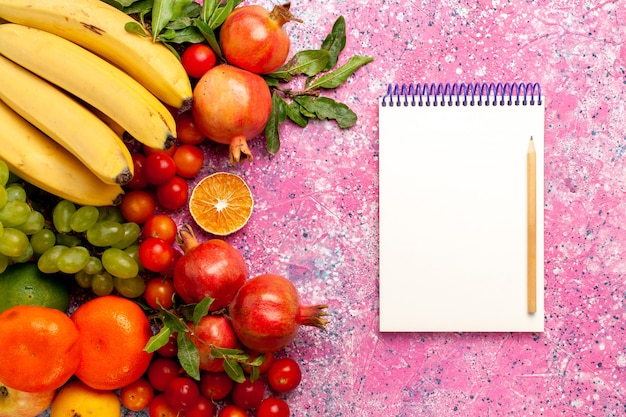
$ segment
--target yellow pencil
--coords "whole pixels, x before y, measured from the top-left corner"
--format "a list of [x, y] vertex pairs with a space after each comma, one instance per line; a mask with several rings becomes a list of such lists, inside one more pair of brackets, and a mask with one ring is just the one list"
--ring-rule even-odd
[[527, 153], [527, 214], [528, 218], [527, 227], [527, 272], [528, 276], [527, 283], [528, 307], [528, 313], [536, 313], [536, 251], [537, 237], [536, 224], [537, 220], [536, 209], [536, 153], [532, 136], [529, 142]]

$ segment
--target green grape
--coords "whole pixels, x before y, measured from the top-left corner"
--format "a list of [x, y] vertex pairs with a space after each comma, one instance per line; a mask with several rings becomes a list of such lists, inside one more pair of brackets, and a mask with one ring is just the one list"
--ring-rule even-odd
[[76, 205], [72, 202], [68, 200], [62, 200], [57, 203], [53, 210], [52, 215], [53, 225], [57, 231], [63, 233], [67, 233], [71, 231], [70, 223], [70, 219], [72, 215], [76, 210]]
[[88, 229], [86, 235], [88, 242], [95, 246], [104, 247], [112, 246], [124, 238], [124, 228], [121, 223], [110, 220], [102, 220], [104, 221], [99, 221]]
[[56, 238], [55, 234], [52, 230], [48, 229], [43, 229], [33, 234], [30, 238], [30, 242], [36, 255], [41, 255], [47, 250], [53, 247], [56, 243]]
[[21, 201], [26, 202], [27, 196], [24, 187], [20, 184], [15, 183], [10, 185], [6, 187], [7, 195], [7, 201]]
[[31, 212], [30, 206], [25, 202], [17, 200], [12, 201], [8, 201], [5, 206], [0, 209], [0, 223], [1, 221], [5, 227], [14, 227], [26, 222]]
[[0, 186], [4, 187], [7, 183], [10, 174], [8, 166], [5, 161], [1, 160], [0, 161]]
[[0, 186], [0, 208], [4, 207], [6, 204], [8, 200], [8, 195], [6, 189], [3, 187], [5, 186]]
[[71, 229], [76, 232], [85, 232], [98, 221], [99, 213], [98, 208], [91, 206], [83, 206], [79, 208], [70, 216], [69, 223]]
[[99, 207], [99, 216], [98, 221], [111, 220], [122, 224], [125, 220], [118, 206], [107, 206], [105, 207]]
[[58, 257], [69, 248], [63, 245], [56, 245], [51, 248], [45, 251], [38, 259], [37, 264], [39, 270], [45, 273], [55, 273], [60, 271], [57, 264]]
[[95, 294], [99, 296], [103, 296], [111, 294], [114, 288], [113, 277], [109, 273], [105, 271], [100, 272], [92, 276], [91, 285], [92, 290]]
[[18, 230], [24, 231], [23, 232], [28, 235], [32, 235], [42, 230], [45, 224], [45, 218], [42, 213], [38, 211], [32, 210], [29, 215], [27, 220], [23, 223], [19, 225], [15, 226]]
[[139, 267], [139, 271], [143, 271], [145, 269], [144, 268], [139, 259], [139, 244], [134, 244], [124, 249], [124, 253], [125, 252], [135, 260]]
[[22, 263], [27, 262], [33, 257], [34, 253], [32, 246], [29, 241], [29, 243], [26, 249], [22, 255], [15, 257], [14, 257], [9, 258], [15, 263]]
[[127, 222], [122, 224], [124, 231], [124, 237], [120, 241], [115, 244], [110, 246], [119, 249], [124, 249], [133, 244], [136, 243], [141, 233], [141, 227], [137, 224], [133, 222]]
[[18, 257], [24, 254], [30, 244], [28, 237], [21, 231], [14, 228], [5, 227], [3, 235], [0, 238], [0, 253], [12, 258], [13, 257]]
[[121, 249], [113, 248], [108, 248], [102, 254], [101, 259], [104, 269], [112, 275], [119, 278], [131, 278], [137, 275], [139, 271], [138, 265], [133, 258]]
[[9, 264], [9, 259], [6, 255], [0, 254], [0, 274], [4, 272], [8, 266]]
[[90, 253], [85, 247], [79, 246], [75, 246], [69, 248], [61, 253], [57, 259], [57, 266], [61, 272], [69, 274], [75, 274], [84, 268], [87, 264], [90, 257]]
[[114, 277], [113, 279], [115, 288], [119, 293], [121, 295], [128, 298], [135, 298], [140, 296], [144, 293], [146, 286], [144, 279], [140, 276], [135, 276], [135, 277], [126, 279], [122, 279]]
[[95, 256], [90, 256], [88, 261], [83, 270], [86, 274], [92, 275], [102, 271], [103, 268], [101, 260]]
[[63, 245], [69, 247], [80, 245], [82, 242], [80, 238], [76, 236], [69, 234], [62, 233], [58, 233], [57, 232], [56, 237], [57, 244]]
[[91, 288], [92, 280], [92, 275], [87, 273], [83, 270], [82, 270], [78, 272], [74, 275], [74, 276], [76, 283], [82, 288], [86, 289]]

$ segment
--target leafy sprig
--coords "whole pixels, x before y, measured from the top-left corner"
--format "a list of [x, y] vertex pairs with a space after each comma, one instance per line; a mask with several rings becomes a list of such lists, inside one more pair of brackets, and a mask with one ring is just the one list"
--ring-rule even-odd
[[[331, 31], [325, 38], [318, 49], [309, 49], [296, 52], [288, 62], [276, 71], [264, 77], [272, 93], [272, 108], [269, 120], [265, 127], [266, 150], [273, 155], [280, 149], [280, 126], [289, 120], [302, 128], [306, 127], [311, 119], [326, 120], [334, 120], [340, 128], [351, 128], [357, 121], [357, 116], [346, 104], [338, 102], [331, 98], [322, 96], [323, 91], [338, 88], [359, 68], [374, 60], [371, 56], [352, 56], [342, 65], [337, 67], [340, 56], [346, 45], [346, 24], [343, 16], [339, 16], [334, 23]], [[151, 38], [168, 46], [174, 53], [179, 54], [175, 45], [190, 43], [207, 43], [221, 62], [225, 62], [219, 43], [219, 29], [227, 17], [242, 0], [204, 0], [202, 6], [193, 0], [103, 0], [136, 17], [137, 22], [131, 22], [126, 25], [127, 31]], [[294, 80], [305, 77], [304, 88], [294, 91], [290, 86]]]
[[[276, 71], [264, 77], [273, 91], [272, 98], [272, 111], [265, 129], [266, 144], [268, 152], [273, 153], [278, 152], [280, 146], [279, 131], [280, 125], [288, 119], [301, 127], [306, 127], [310, 119], [324, 119], [335, 120], [340, 128], [349, 128], [357, 122], [357, 116], [346, 104], [338, 102], [328, 97], [321, 97], [322, 90], [334, 89], [343, 84], [357, 69], [366, 64], [373, 61], [373, 57], [361, 56], [353, 56], [344, 64], [334, 69], [346, 44], [346, 29], [344, 16], [340, 16], [335, 22], [331, 31], [322, 42], [320, 49], [299, 51], [284, 65]], [[298, 91], [294, 91], [286, 86], [297, 77], [306, 77], [304, 88]]]
[[[177, 357], [181, 365], [187, 374], [196, 380], [200, 380], [200, 355], [199, 350], [194, 340], [208, 347], [213, 357], [219, 359], [223, 359], [223, 366], [224, 370], [230, 378], [237, 382], [243, 382], [245, 378], [243, 367], [245, 366], [250, 369], [250, 379], [255, 381], [259, 376], [259, 367], [265, 359], [265, 355], [259, 355], [252, 358], [250, 354], [238, 349], [229, 349], [216, 346], [206, 342], [196, 336], [193, 329], [197, 326], [201, 319], [209, 313], [209, 309], [214, 299], [208, 297], [196, 304], [179, 305], [171, 309], [166, 309], [161, 306], [152, 318], [159, 322], [160, 328], [158, 332], [150, 338], [144, 349], [148, 352], [155, 352], [167, 343], [171, 334], [176, 334], [178, 352]], [[188, 324], [193, 322], [193, 326]]]

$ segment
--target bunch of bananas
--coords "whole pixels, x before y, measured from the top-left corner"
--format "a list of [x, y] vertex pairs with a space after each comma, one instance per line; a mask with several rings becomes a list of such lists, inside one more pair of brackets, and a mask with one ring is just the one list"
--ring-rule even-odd
[[167, 106], [179, 109], [189, 105], [192, 94], [190, 81], [178, 58], [164, 45], [153, 42], [150, 38], [128, 33], [124, 28], [133, 18], [100, 0], [0, 0], [0, 127], [0, 156], [15, 174], [48, 192], [82, 205], [104, 206], [118, 203], [123, 193], [122, 186], [133, 177], [133, 163], [129, 151], [121, 136], [125, 131], [138, 141], [152, 148], [167, 149], [176, 139], [175, 120]]

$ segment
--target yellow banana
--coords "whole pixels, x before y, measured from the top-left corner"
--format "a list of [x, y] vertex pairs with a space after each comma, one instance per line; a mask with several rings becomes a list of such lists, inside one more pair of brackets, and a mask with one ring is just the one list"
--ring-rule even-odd
[[0, 72], [2, 79], [0, 86], [0, 99], [13, 110], [69, 151], [80, 160], [104, 182], [112, 184], [126, 184], [133, 176], [133, 163], [129, 150], [117, 135], [100, 119], [61, 90], [18, 65], [4, 57], [0, 56]]
[[119, 204], [123, 195], [123, 191], [120, 185], [105, 184], [81, 162], [64, 148], [30, 124], [0, 100], [0, 158], [6, 162], [10, 170], [24, 180], [44, 190], [61, 198], [67, 199], [81, 205], [102, 206]]
[[176, 129], [174, 118], [166, 106], [140, 84], [123, 71], [89, 51], [57, 35], [41, 30], [13, 23], [0, 25], [0, 53], [12, 61], [65, 90], [98, 109], [116, 122], [138, 141], [150, 147], [159, 149], [168, 148], [175, 141]]
[[150, 37], [144, 37], [125, 31], [125, 24], [135, 21], [123, 12], [99, 0], [0, 0], [0, 17], [12, 22], [19, 23], [51, 32], [78, 44], [117, 65], [137, 80], [161, 100], [174, 107], [179, 108], [190, 105], [192, 92], [189, 78], [177, 57], [163, 44], [153, 42]]

